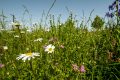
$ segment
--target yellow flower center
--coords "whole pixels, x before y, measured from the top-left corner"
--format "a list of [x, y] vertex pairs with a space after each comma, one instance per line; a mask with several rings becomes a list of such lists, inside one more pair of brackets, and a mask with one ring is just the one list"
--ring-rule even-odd
[[49, 51], [52, 51], [52, 48], [49, 48]]
[[32, 53], [30, 52], [25, 54], [27, 55], [25, 56], [32, 56]]

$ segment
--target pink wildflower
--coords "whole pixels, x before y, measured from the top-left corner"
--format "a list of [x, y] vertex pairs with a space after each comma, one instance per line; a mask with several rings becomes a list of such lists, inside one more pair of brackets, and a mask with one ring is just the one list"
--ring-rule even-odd
[[45, 49], [47, 46], [48, 45], [44, 45], [43, 48]]
[[0, 64], [0, 68], [3, 68], [5, 65], [4, 64]]
[[64, 48], [64, 45], [60, 45], [60, 48]]
[[80, 67], [80, 72], [82, 73], [86, 72], [85, 67], [86, 66], [82, 65]]

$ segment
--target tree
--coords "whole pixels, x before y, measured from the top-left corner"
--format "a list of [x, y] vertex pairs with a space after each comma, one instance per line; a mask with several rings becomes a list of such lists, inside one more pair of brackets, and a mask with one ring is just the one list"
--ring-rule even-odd
[[98, 16], [97, 15], [94, 19], [94, 21], [92, 23], [92, 27], [96, 29], [99, 29], [103, 27], [104, 23], [104, 21]]

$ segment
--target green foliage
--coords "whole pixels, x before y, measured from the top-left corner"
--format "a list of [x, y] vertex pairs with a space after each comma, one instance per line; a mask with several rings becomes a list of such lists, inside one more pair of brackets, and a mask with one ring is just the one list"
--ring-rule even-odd
[[[28, 32], [26, 28], [22, 29], [21, 28], [12, 30], [8, 30], [0, 31], [0, 63], [6, 65], [2, 68], [0, 68], [0, 80], [119, 80], [120, 78], [120, 70], [119, 65], [120, 67], [120, 60], [119, 62], [120, 56], [120, 30], [119, 26], [115, 28], [115, 27], [102, 30], [93, 31], [89, 31], [86, 27], [85, 30], [83, 27], [77, 28], [75, 26], [75, 22], [71, 16], [64, 24], [61, 24], [55, 25], [53, 20], [50, 21], [51, 24], [50, 31], [46, 31], [43, 27], [39, 26], [41, 28], [32, 30], [32, 32]], [[30, 52], [39, 52], [40, 54], [41, 55], [29, 61], [27, 59], [25, 63], [21, 60], [16, 60], [16, 57], [20, 54], [32, 51]], [[72, 67], [72, 64], [76, 64], [79, 66], [82, 64], [84, 64], [86, 72], [84, 73], [74, 71]], [[55, 49], [54, 53], [49, 54], [44, 50], [43, 46], [47, 45], [52, 43], [55, 47]], [[35, 38], [36, 40], [38, 38], [43, 38], [43, 42], [34, 42]], [[4, 50], [2, 46], [8, 46], [8, 50]], [[63, 47], [65, 48], [61, 48], [61, 45], [65, 46]], [[17, 35], [20, 37], [15, 37]], [[51, 40], [51, 37], [53, 41], [49, 41]], [[23, 31], [22, 33], [20, 32]]]
[[97, 15], [94, 19], [94, 21], [92, 23], [92, 27], [96, 29], [99, 29], [103, 27], [104, 23], [104, 21], [98, 16]]

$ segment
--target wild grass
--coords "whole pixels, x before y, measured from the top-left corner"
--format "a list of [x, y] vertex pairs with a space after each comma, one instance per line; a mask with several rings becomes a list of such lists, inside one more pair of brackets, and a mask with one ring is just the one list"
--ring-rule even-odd
[[[120, 78], [120, 67], [119, 69], [120, 63], [120, 57], [119, 59], [120, 53], [120, 26], [113, 26], [110, 28], [95, 30], [92, 29], [91, 31], [87, 28], [83, 26], [76, 27], [76, 23], [71, 16], [66, 22], [61, 24], [60, 25], [59, 21], [57, 25], [54, 24], [54, 20], [50, 22], [50, 26], [48, 32], [44, 27], [37, 25], [37, 29], [31, 29], [33, 30], [29, 32], [26, 28], [21, 28], [21, 26], [18, 27], [10, 30], [1, 30], [0, 33], [0, 63], [5, 65], [2, 67], [0, 67], [0, 80], [119, 80]], [[27, 53], [28, 52], [36, 52], [40, 53], [40, 56], [33, 58], [35, 59], [27, 60], [24, 62], [20, 59], [21, 60], [17, 60], [18, 55], [21, 54]], [[53, 53], [49, 53], [45, 52], [44, 46], [51, 44], [55, 46], [55, 49]], [[85, 72], [77, 71], [75, 71], [72, 65], [75, 64], [79, 67], [82, 65], [85, 67]], [[41, 41], [33, 41], [39, 38], [40, 38], [44, 39]], [[4, 49], [4, 45], [8, 47], [8, 49]]]

